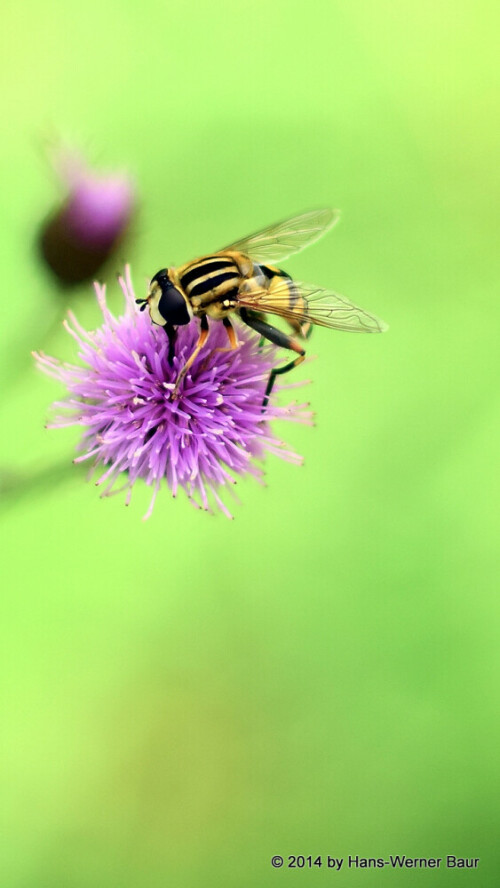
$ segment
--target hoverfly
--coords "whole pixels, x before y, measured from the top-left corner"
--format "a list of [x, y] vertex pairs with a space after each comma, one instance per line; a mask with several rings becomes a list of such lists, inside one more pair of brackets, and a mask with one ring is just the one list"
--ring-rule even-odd
[[[326, 289], [293, 280], [286, 272], [268, 263], [280, 262], [318, 239], [338, 221], [338, 211], [324, 209], [295, 216], [240, 240], [218, 251], [193, 260], [177, 268], [162, 269], [152, 278], [146, 299], [136, 300], [143, 310], [148, 306], [152, 323], [164, 327], [169, 340], [168, 361], [172, 365], [175, 352], [176, 326], [189, 324], [193, 317], [200, 318], [200, 335], [195, 348], [178, 375], [172, 397], [178, 397], [179, 386], [209, 336], [209, 319], [221, 320], [227, 331], [230, 351], [240, 345], [229, 317], [235, 313], [242, 321], [274, 344], [297, 353], [297, 357], [285, 366], [272, 370], [264, 396], [263, 409], [267, 404], [277, 375], [287, 372], [305, 359], [305, 351], [297, 336], [306, 339], [313, 324], [351, 332], [378, 333], [386, 329], [386, 324], [344, 298]], [[267, 314], [279, 316], [287, 322], [295, 335], [288, 334], [268, 323], [266, 319]]]

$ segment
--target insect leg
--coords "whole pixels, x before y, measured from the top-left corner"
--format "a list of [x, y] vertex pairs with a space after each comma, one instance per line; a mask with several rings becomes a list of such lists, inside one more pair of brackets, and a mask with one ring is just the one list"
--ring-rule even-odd
[[240, 344], [238, 341], [236, 333], [233, 327], [229, 318], [225, 316], [222, 320], [227, 333], [228, 338], [230, 343], [229, 347], [224, 347], [215, 349], [214, 351], [219, 352], [224, 352], [236, 350]]
[[267, 385], [263, 401], [262, 408], [264, 410], [268, 403], [269, 399], [275, 380], [276, 376], [287, 372], [302, 363], [305, 357], [305, 352], [301, 345], [293, 337], [270, 325], [259, 317], [255, 317], [245, 309], [240, 309], [240, 315], [243, 321], [249, 326], [257, 331], [261, 336], [279, 346], [285, 348], [292, 350], [298, 353], [298, 357], [284, 366], [271, 371]]
[[199, 338], [195, 348], [178, 375], [172, 395], [172, 399], [176, 399], [178, 396], [178, 392], [181, 381], [183, 380], [194, 361], [208, 339], [209, 333], [209, 327], [206, 315], [201, 316], [201, 328]]
[[177, 332], [175, 327], [168, 321], [163, 327], [168, 337], [169, 343], [168, 358], [168, 362], [171, 367], [173, 365], [173, 361], [175, 354], [175, 345], [177, 336]]
[[264, 410], [268, 403], [275, 382], [276, 376], [286, 373], [303, 362], [305, 358], [305, 353], [304, 353], [283, 367], [273, 369], [270, 374], [265, 393], [262, 405], [262, 410]]
[[[304, 360], [305, 354], [289, 363], [283, 367], [272, 370], [268, 382], [262, 407], [264, 409], [266, 407], [277, 376], [285, 373], [297, 366]], [[299, 326], [301, 335], [304, 339], [309, 339], [313, 329], [313, 325], [309, 322], [305, 322]]]
[[[277, 376], [285, 373], [297, 366], [304, 360], [304, 355], [294, 360], [283, 367], [275, 369], [271, 371], [266, 389], [262, 407], [264, 410], [267, 405]], [[307, 321], [299, 325], [297, 331], [303, 339], [309, 339], [313, 329], [313, 324]], [[265, 339], [261, 339], [262, 344]]]
[[[309, 339], [312, 333], [313, 325], [309, 322], [305, 322], [296, 328], [291, 325], [294, 332], [298, 333], [301, 337], [305, 339]], [[262, 350], [266, 340], [264, 336], [261, 337], [258, 344], [258, 349]]]
[[[262, 334], [259, 340], [258, 347], [259, 351], [261, 351], [264, 346], [266, 341], [266, 336], [265, 338]], [[265, 321], [265, 316], [263, 315], [258, 316], [261, 317], [263, 321], [264, 319]]]

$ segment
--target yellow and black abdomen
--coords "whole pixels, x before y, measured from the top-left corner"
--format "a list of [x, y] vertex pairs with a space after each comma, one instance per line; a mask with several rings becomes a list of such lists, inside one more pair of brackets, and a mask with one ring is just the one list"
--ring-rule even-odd
[[[295, 314], [303, 320], [308, 314], [306, 301], [299, 291], [292, 278], [287, 273], [280, 269], [270, 266], [261, 265], [260, 267], [268, 282], [269, 302], [273, 303], [273, 297], [286, 314]], [[298, 320], [291, 325], [300, 329], [300, 321]]]
[[232, 257], [216, 256], [204, 257], [188, 264], [177, 270], [180, 285], [194, 309], [203, 308], [213, 302], [230, 299], [236, 300], [241, 280], [241, 272]]

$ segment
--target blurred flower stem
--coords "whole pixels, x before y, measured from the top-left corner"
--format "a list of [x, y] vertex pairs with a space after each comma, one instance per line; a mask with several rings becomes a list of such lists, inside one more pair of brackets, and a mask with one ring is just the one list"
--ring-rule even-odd
[[4, 508], [17, 502], [24, 497], [31, 494], [38, 495], [52, 489], [71, 477], [71, 475], [80, 475], [80, 469], [72, 463], [72, 457], [68, 454], [68, 458], [45, 466], [37, 464], [24, 468], [0, 467], [0, 509]]
[[27, 330], [22, 329], [12, 338], [8, 351], [3, 356], [3, 362], [2, 375], [6, 391], [23, 377], [26, 370], [31, 367], [31, 353], [35, 344], [43, 350], [47, 348], [55, 335], [61, 327], [68, 307], [63, 301], [53, 308], [53, 314], [49, 319], [41, 312], [40, 319], [46, 321], [46, 327], [39, 339], [41, 323], [37, 328], [37, 337], [34, 333], [31, 323]]

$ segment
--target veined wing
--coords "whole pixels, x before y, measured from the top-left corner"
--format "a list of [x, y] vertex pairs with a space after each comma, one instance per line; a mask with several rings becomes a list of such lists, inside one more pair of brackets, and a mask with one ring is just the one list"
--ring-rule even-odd
[[285, 279], [270, 291], [265, 289], [238, 295], [238, 304], [243, 307], [260, 312], [277, 315], [285, 319], [312, 323], [317, 325], [350, 332], [371, 333], [380, 333], [388, 329], [388, 325], [381, 320], [355, 305], [344, 297], [325, 289], [312, 285]]
[[259, 263], [273, 262], [280, 262], [295, 253], [301, 250], [318, 239], [338, 221], [339, 211], [330, 209], [322, 209], [295, 216], [260, 231], [230, 245], [219, 252], [234, 251], [243, 253]]

